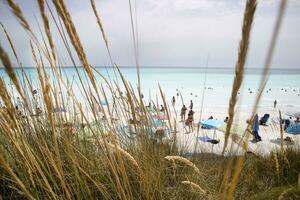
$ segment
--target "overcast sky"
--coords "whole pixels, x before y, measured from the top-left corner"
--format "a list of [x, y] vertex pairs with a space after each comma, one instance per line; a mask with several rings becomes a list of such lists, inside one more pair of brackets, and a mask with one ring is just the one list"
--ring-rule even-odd
[[[209, 54], [208, 67], [234, 67], [237, 56], [238, 43], [241, 37], [241, 29], [245, 0], [132, 0], [133, 5], [136, 1], [139, 48], [139, 58], [141, 66], [175, 66], [204, 67]], [[128, 0], [96, 0], [98, 9], [107, 35], [113, 59], [119, 65], [133, 66], [135, 62], [133, 48]], [[69, 9], [89, 60], [92, 65], [110, 65], [104, 43], [91, 8], [89, 0], [67, 0], [66, 3]], [[289, 0], [284, 18], [272, 65], [275, 68], [300, 68], [300, 0]], [[259, 0], [251, 36], [250, 49], [247, 62], [247, 67], [262, 67], [266, 54], [279, 5], [279, 0]], [[33, 65], [28, 37], [9, 10], [4, 0], [0, 0], [0, 20], [5, 25], [13, 40], [20, 58], [23, 64], [29, 66]], [[39, 34], [34, 15], [40, 19], [40, 14], [35, 0], [21, 0], [17, 1], [34, 30]], [[50, 24], [60, 57], [65, 65], [72, 65], [64, 49], [61, 40], [53, 23]], [[0, 34], [1, 45], [5, 47], [15, 64], [12, 54], [2, 30]]]

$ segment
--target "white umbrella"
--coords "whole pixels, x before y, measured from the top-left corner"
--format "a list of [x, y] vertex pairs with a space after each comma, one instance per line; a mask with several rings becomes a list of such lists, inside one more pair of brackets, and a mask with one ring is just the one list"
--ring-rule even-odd
[[300, 111], [289, 111], [285, 113], [285, 115], [296, 118], [300, 118]]

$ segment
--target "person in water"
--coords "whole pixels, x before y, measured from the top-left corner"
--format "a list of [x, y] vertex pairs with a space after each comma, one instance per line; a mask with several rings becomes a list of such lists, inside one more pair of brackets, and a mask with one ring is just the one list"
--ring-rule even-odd
[[181, 113], [180, 114], [182, 123], [185, 119], [185, 117], [187, 109], [185, 105], [183, 105], [183, 107], [181, 109]]
[[175, 96], [173, 96], [172, 99], [172, 105], [174, 108], [175, 104]]
[[274, 103], [274, 108], [276, 108], [277, 104], [277, 100], [275, 100]]
[[189, 107], [191, 111], [193, 108], [193, 102], [194, 101], [190, 100], [190, 106]]

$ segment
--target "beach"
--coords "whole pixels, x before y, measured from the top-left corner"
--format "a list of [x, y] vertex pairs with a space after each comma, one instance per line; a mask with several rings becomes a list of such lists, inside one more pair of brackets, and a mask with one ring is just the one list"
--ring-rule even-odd
[[[213, 139], [219, 140], [219, 144], [213, 144], [209, 142], [203, 142], [198, 138], [198, 143], [196, 151], [199, 153], [209, 153], [222, 154], [224, 144], [225, 134], [225, 129], [223, 126], [220, 131], [220, 129], [202, 129], [200, 128], [197, 134], [197, 124], [195, 124], [194, 131], [190, 133], [186, 133], [183, 123], [179, 123], [178, 127], [179, 131], [177, 136], [183, 148], [186, 152], [190, 153], [195, 151], [195, 145], [198, 137], [206, 137], [207, 136]], [[247, 151], [256, 154], [264, 156], [268, 155], [274, 151], [280, 151], [281, 147], [279, 138], [281, 138], [280, 129], [279, 123], [275, 122], [274, 118], [278, 117], [278, 109], [270, 109], [266, 110], [262, 110], [258, 111], [259, 117], [262, 117], [265, 113], [269, 113], [271, 117], [268, 121], [266, 126], [259, 125], [259, 134], [263, 141], [256, 143], [252, 143], [253, 136], [249, 134], [249, 139], [243, 141], [248, 141], [248, 147]], [[246, 128], [247, 124], [246, 122], [250, 115], [252, 109], [248, 108], [238, 109], [236, 119], [233, 124], [233, 127], [231, 133], [236, 134], [242, 137]], [[240, 154], [245, 152], [244, 149], [229, 137], [229, 142], [227, 150], [225, 151], [225, 155]], [[300, 145], [300, 135], [289, 134], [284, 131], [283, 134], [283, 138], [291, 137], [295, 144], [291, 145], [284, 143], [284, 149], [288, 147], [291, 148], [299, 149]], [[207, 119], [211, 115], [215, 117], [215, 119], [222, 119], [224, 118], [219, 109], [217, 110], [203, 111], [203, 119]], [[199, 116], [195, 115], [195, 121], [198, 122], [200, 121]], [[226, 110], [221, 111], [226, 113]]]
[[0, 0], [0, 192], [0, 199], [102, 199], [115, 200], [132, 199], [147, 200], [158, 199], [169, 200], [300, 199], [300, 62], [298, 54], [300, 45], [299, 34], [299, 4], [285, 0], [270, 2], [248, 0], [239, 2], [206, 0], [200, 1], [165, 0], [161, 1], [65, 1], [61, 0], [29, 2], [25, 1]]
[[[183, 69], [172, 68], [168, 69], [146, 68], [141, 70], [143, 99], [146, 106], [150, 102], [158, 107], [163, 104], [158, 85], [162, 88], [163, 93], [170, 112], [170, 120], [177, 130], [176, 136], [179, 143], [177, 145], [187, 153], [198, 152], [221, 154], [223, 149], [224, 141], [224, 130], [218, 130], [197, 129], [199, 122], [212, 116], [214, 119], [223, 120], [228, 116], [228, 104], [231, 92], [231, 86], [233, 78], [233, 74], [232, 70], [226, 69], [209, 70], [203, 69]], [[281, 117], [286, 118], [285, 113], [291, 111], [296, 111], [300, 110], [300, 74], [298, 71], [276, 70], [271, 73], [267, 86], [266, 86], [256, 112], [260, 118], [266, 113], [271, 115], [266, 126], [259, 126], [259, 133], [262, 138], [262, 142], [254, 143], [249, 142], [249, 151], [258, 154], [265, 155], [281, 147], [275, 140], [281, 137], [280, 132], [280, 126], [278, 122], [279, 115], [279, 111], [283, 112]], [[260, 76], [259, 72], [255, 70], [249, 70], [245, 76], [245, 80], [238, 94], [238, 102], [235, 111], [235, 115], [233, 125], [239, 129], [231, 132], [243, 137], [242, 136], [247, 125], [246, 121], [250, 119], [255, 99], [259, 91], [257, 89]], [[87, 104], [79, 86], [75, 71], [72, 67], [64, 69], [67, 81], [72, 82], [71, 86], [76, 97], [84, 108], [87, 119], [90, 122], [94, 121], [92, 111]], [[194, 121], [194, 131], [190, 133], [186, 133], [187, 128], [183, 122], [180, 122], [180, 111], [183, 104], [188, 108], [191, 100], [193, 101]], [[137, 84], [136, 75], [136, 70], [132, 68], [121, 68], [123, 75], [133, 87]], [[284, 145], [284, 148], [288, 147], [299, 148], [300, 135], [293, 135], [283, 132], [283, 138], [291, 137], [295, 145]], [[243, 149], [229, 138], [229, 144], [226, 152], [239, 154]], [[107, 79], [111, 78], [113, 81], [114, 71], [110, 68], [106, 69], [100, 68], [99, 71], [104, 74]], [[207, 136], [214, 139], [219, 140], [219, 144], [213, 144], [199, 140], [202, 136]], [[36, 73], [34, 69], [28, 68], [26, 71], [32, 79], [33, 82], [38, 81], [36, 77]], [[122, 118], [121, 122], [128, 126], [125, 116], [118, 114], [118, 118]], [[107, 95], [107, 100], [111, 110], [112, 107], [112, 96]], [[174, 138], [174, 133], [170, 133], [167, 137]], [[171, 102], [173, 95], [175, 100], [174, 107]], [[97, 83], [106, 85], [99, 78]], [[118, 80], [121, 88], [125, 90], [120, 80]], [[66, 94], [66, 89], [62, 89], [62, 94]], [[108, 106], [104, 106], [104, 108], [108, 114]], [[276, 108], [274, 108], [274, 101], [277, 100]], [[4, 71], [0, 70], [0, 74], [4, 75]], [[109, 94], [107, 87], [105, 92]], [[50, 69], [48, 74], [52, 75]], [[68, 107], [70, 113], [73, 111]], [[197, 149], [194, 148], [197, 142]], [[251, 135], [248, 140], [252, 139]]]

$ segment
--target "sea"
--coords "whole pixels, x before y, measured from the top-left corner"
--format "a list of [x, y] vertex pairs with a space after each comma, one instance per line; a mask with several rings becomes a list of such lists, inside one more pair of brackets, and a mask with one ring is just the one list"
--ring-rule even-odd
[[[215, 109], [228, 107], [233, 82], [235, 74], [234, 69], [226, 68], [192, 68], [184, 67], [140, 67], [140, 81], [145, 103], [147, 104], [151, 101], [157, 103], [162, 104], [162, 100], [159, 85], [163, 92], [165, 99], [170, 103], [173, 96], [175, 97], [178, 106], [185, 104], [188, 106], [192, 100], [196, 109], [203, 107], [212, 107]], [[272, 69], [269, 75], [259, 106], [262, 107], [273, 107], [275, 99], [279, 106], [293, 110], [300, 110], [300, 68], [298, 69]], [[244, 78], [238, 96], [238, 106], [243, 107], [249, 107], [253, 106], [258, 90], [260, 80], [262, 76], [262, 69], [256, 69], [250, 68], [245, 71]], [[61, 69], [62, 77], [73, 89], [77, 98], [81, 101], [85, 101], [84, 95], [81, 88], [78, 73], [85, 84], [87, 84], [87, 78], [83, 68], [77, 68], [78, 71], [73, 67], [65, 67]], [[114, 82], [119, 84], [121, 89], [125, 92], [118, 70], [114, 68], [104, 67], [96, 67], [95, 69], [111, 83]], [[138, 83], [137, 68], [133, 67], [120, 67], [121, 73], [134, 89], [137, 89]], [[32, 67], [26, 67], [25, 72], [32, 82], [32, 85], [37, 88], [39, 84], [36, 69]], [[0, 75], [12, 90], [14, 89], [4, 69], [0, 68]], [[105, 86], [105, 82], [98, 73], [95, 73], [97, 84]], [[46, 68], [47, 72], [51, 80], [53, 80], [53, 74], [50, 68]], [[21, 75], [21, 69], [16, 68], [17, 74]]]

